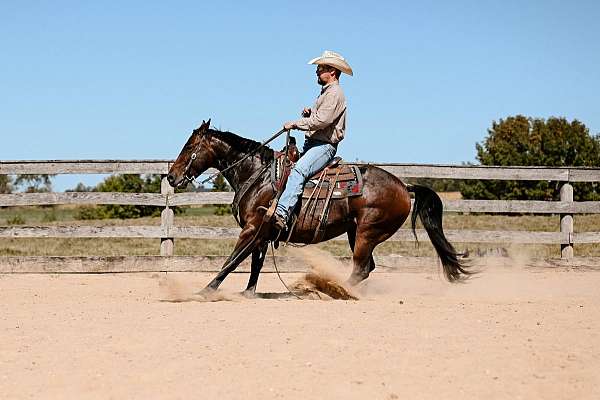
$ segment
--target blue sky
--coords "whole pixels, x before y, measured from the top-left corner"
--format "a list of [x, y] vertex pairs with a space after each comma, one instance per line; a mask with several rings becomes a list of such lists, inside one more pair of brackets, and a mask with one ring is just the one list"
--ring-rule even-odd
[[[303, 106], [311, 105], [318, 93], [313, 66], [305, 63], [327, 48], [342, 53], [354, 68], [355, 76], [341, 78], [348, 102], [347, 136], [338, 152], [348, 160], [453, 164], [475, 160], [475, 143], [483, 140], [492, 121], [517, 113], [538, 117], [562, 116], [583, 121], [594, 135], [600, 132], [600, 26], [600, 1], [455, 1], [388, 2], [340, 1], [168, 2], [0, 1], [0, 159], [174, 159], [193, 128], [209, 116], [216, 127], [258, 140], [269, 136], [286, 120], [295, 119]], [[76, 177], [56, 179], [55, 189], [74, 186]]]

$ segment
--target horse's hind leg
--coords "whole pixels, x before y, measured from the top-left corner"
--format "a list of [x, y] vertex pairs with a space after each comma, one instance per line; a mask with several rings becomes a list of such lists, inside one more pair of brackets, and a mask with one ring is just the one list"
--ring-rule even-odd
[[[354, 252], [356, 237], [356, 225], [352, 226], [347, 232], [348, 239], [351, 250]], [[375, 263], [372, 254], [369, 256], [368, 267], [368, 273], [372, 272], [375, 268]]]
[[353, 264], [354, 264], [352, 273], [349, 279], [349, 283], [352, 285], [356, 285], [368, 277], [371, 271], [376, 267], [372, 255], [374, 249], [378, 242], [370, 240], [359, 234], [355, 241], [353, 248]]

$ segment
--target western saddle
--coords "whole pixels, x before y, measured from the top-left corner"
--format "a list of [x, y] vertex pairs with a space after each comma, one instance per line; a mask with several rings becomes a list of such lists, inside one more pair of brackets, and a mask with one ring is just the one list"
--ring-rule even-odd
[[[342, 200], [350, 197], [362, 195], [363, 189], [362, 175], [359, 168], [355, 165], [350, 165], [343, 163], [341, 157], [335, 157], [325, 168], [308, 179], [304, 187], [302, 195], [301, 210], [305, 209], [303, 223], [309, 213], [311, 221], [318, 214], [317, 226], [312, 243], [319, 242], [324, 234], [329, 214], [329, 207], [332, 200]], [[287, 157], [285, 152], [275, 152], [275, 160], [271, 166], [271, 181], [278, 196], [283, 191], [291, 170], [300, 157], [294, 140], [288, 144]], [[276, 201], [275, 199], [265, 214], [265, 220], [269, 220], [275, 211]], [[295, 215], [288, 233], [286, 243], [290, 238], [297, 221]]]
[[[304, 187], [302, 198], [320, 200], [329, 197], [333, 199], [341, 199], [349, 197], [361, 195], [363, 190], [362, 175], [359, 169], [356, 165], [350, 165], [343, 162], [341, 157], [334, 157], [332, 160], [325, 168], [309, 178]], [[271, 181], [277, 191], [283, 191], [291, 170], [300, 157], [296, 147], [295, 141], [291, 141], [288, 147], [288, 158], [286, 158], [284, 152], [275, 152], [276, 159], [271, 168]]]

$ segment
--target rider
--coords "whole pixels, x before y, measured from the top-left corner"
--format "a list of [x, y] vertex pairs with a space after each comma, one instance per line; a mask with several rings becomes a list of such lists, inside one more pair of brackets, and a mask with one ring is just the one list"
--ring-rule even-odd
[[305, 182], [312, 176], [324, 168], [335, 156], [338, 144], [344, 137], [346, 126], [346, 102], [344, 94], [339, 84], [341, 71], [351, 76], [353, 72], [346, 60], [338, 53], [331, 51], [324, 51], [322, 55], [309, 61], [309, 64], [317, 64], [317, 70], [318, 84], [322, 86], [320, 94], [312, 108], [304, 108], [301, 119], [294, 121], [286, 122], [283, 127], [287, 130], [295, 129], [306, 131], [302, 155], [291, 170], [285, 189], [281, 196], [274, 215], [274, 225], [280, 230], [284, 230], [287, 226], [289, 219], [302, 192]]

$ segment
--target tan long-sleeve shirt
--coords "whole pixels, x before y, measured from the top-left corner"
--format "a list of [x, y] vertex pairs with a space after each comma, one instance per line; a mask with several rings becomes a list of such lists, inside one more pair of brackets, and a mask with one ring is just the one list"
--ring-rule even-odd
[[346, 126], [346, 98], [337, 80], [324, 86], [314, 105], [311, 109], [311, 114], [309, 117], [300, 119], [294, 122], [297, 128], [307, 132], [305, 136], [318, 140], [334, 144], [338, 143], [344, 138]]

